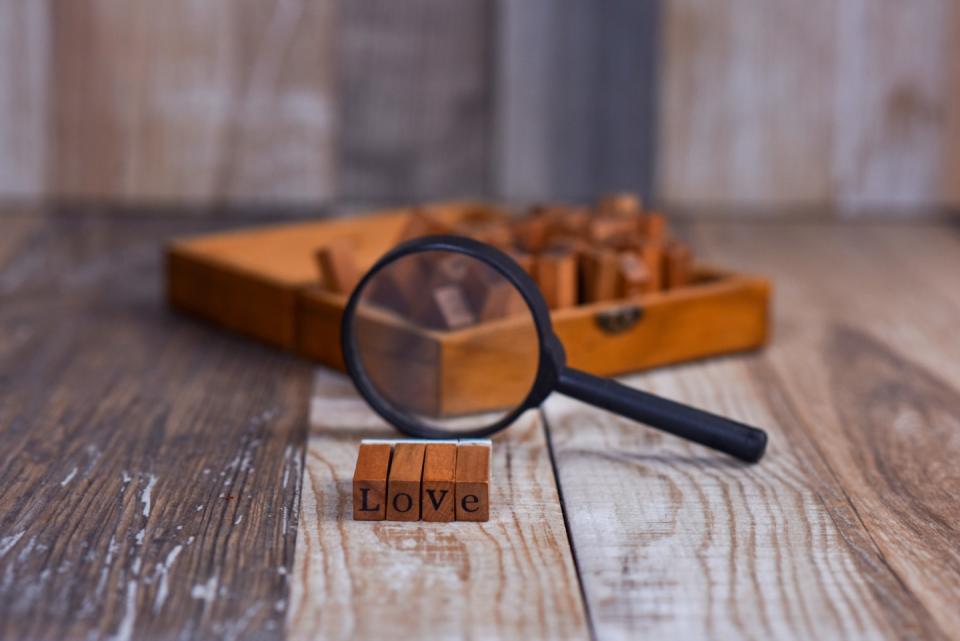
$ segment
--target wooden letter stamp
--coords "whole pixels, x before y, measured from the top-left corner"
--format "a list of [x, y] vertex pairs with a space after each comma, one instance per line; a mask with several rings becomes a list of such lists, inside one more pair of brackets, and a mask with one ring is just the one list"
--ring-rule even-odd
[[349, 294], [358, 283], [362, 275], [354, 260], [352, 249], [342, 242], [333, 242], [317, 250], [315, 256], [325, 287], [330, 291], [338, 293]]
[[421, 509], [423, 521], [445, 522], [454, 520], [455, 514], [455, 482], [457, 451], [457, 445], [453, 443], [435, 443], [426, 445], [422, 480]]
[[537, 259], [535, 270], [536, 280], [550, 309], [558, 309], [575, 306], [578, 300], [577, 263], [577, 257], [571, 248], [555, 247], [542, 252]]
[[353, 519], [358, 520], [384, 520], [386, 513], [387, 481], [391, 458], [391, 446], [387, 444], [361, 444], [353, 478]]
[[674, 241], [667, 246], [665, 263], [666, 281], [665, 286], [670, 289], [681, 287], [688, 285], [691, 281], [692, 263], [691, 253], [689, 247], [683, 243]]
[[491, 447], [489, 443], [461, 443], [457, 449], [455, 492], [456, 502], [456, 520], [461, 521], [489, 521], [489, 476], [490, 454]]
[[393, 458], [390, 467], [387, 494], [386, 519], [398, 521], [415, 521], [420, 519], [421, 480], [424, 460], [425, 444], [421, 442], [401, 442], [395, 444]]

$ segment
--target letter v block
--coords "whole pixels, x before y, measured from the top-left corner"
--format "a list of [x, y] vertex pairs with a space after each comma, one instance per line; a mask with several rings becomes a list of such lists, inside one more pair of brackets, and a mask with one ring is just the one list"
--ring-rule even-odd
[[425, 443], [399, 442], [395, 446], [388, 481], [386, 519], [396, 521], [416, 521], [420, 519], [421, 497], [421, 480], [423, 468], [425, 448]]
[[391, 446], [387, 444], [361, 444], [353, 479], [353, 519], [358, 520], [384, 520], [386, 515], [387, 495], [387, 482], [391, 459]]
[[422, 482], [422, 517], [424, 521], [446, 522], [454, 520], [455, 514], [455, 481], [457, 450], [457, 445], [452, 443], [426, 444]]

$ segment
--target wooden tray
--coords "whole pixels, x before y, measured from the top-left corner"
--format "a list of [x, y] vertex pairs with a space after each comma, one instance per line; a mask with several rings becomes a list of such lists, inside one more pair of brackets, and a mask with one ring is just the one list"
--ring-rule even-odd
[[[167, 249], [167, 295], [171, 306], [229, 329], [291, 351], [338, 369], [343, 369], [339, 326], [347, 297], [321, 288], [313, 251], [334, 239], [350, 239], [360, 266], [367, 267], [393, 246], [413, 209], [403, 208], [364, 216], [280, 225], [176, 240]], [[555, 311], [552, 315], [554, 328], [565, 347], [570, 365], [596, 374], [613, 375], [709, 356], [758, 348], [767, 341], [770, 285], [767, 279], [698, 266], [690, 286], [612, 303], [598, 303]], [[442, 363], [449, 363], [462, 348], [491, 329], [482, 325], [428, 339], [437, 341], [435, 353]], [[445, 223], [467, 218], [506, 216], [499, 208], [479, 203], [448, 203], [430, 207]], [[465, 399], [449, 391], [435, 396], [441, 408], [452, 412], [495, 407], [495, 398], [489, 397], [477, 408], [475, 399]], [[501, 322], [495, 330], [508, 341], [511, 327]], [[440, 377], [451, 368], [437, 368]], [[438, 389], [450, 389], [435, 380]]]

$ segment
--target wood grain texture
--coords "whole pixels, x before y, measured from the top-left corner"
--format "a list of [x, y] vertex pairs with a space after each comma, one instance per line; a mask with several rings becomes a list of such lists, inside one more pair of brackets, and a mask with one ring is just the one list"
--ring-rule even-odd
[[960, 563], [955, 544], [960, 538], [960, 514], [952, 497], [960, 486], [956, 473], [960, 360], [952, 326], [960, 307], [960, 295], [947, 276], [960, 269], [960, 237], [954, 229], [935, 226], [725, 225], [698, 223], [685, 233], [704, 258], [770, 274], [779, 292], [774, 343], [760, 356], [723, 359], [694, 367], [674, 368], [628, 379], [645, 389], [768, 428], [771, 438], [766, 459], [748, 467], [657, 432], [559, 397], [548, 401], [546, 411], [562, 495], [593, 624], [600, 638], [635, 638], [639, 635], [673, 638], [960, 638], [955, 606], [960, 593]]
[[924, 207], [957, 201], [948, 185], [957, 182], [956, 165], [945, 161], [956, 94], [950, 87], [960, 65], [950, 49], [958, 29], [951, 0], [940, 0], [906, 5], [893, 1], [858, 0], [839, 4], [821, 0], [800, 4], [780, 1], [757, 4], [744, 0], [706, 2], [699, 0], [667, 0], [665, 11], [659, 192], [667, 202], [735, 205], [766, 203], [821, 205], [834, 202], [844, 213], [891, 211], [922, 213]]
[[310, 371], [304, 364], [281, 354], [235, 340], [167, 312], [159, 295], [159, 260], [161, 240], [177, 233], [201, 232], [212, 225], [182, 217], [83, 215], [72, 211], [49, 217], [2, 216], [5, 232], [19, 238], [15, 245], [0, 241], [0, 565], [0, 637], [21, 639], [138, 638], [279, 638], [292, 556], [295, 540]]
[[46, 162], [45, 151], [48, 128], [47, 110], [48, 104], [48, 66], [50, 35], [48, 15], [48, 2], [29, 0], [4, 0], [0, 5], [0, 198], [35, 198], [44, 194], [46, 187]]
[[277, 0], [271, 3], [181, 0], [159, 3], [83, 0], [52, 5], [54, 108], [50, 151], [51, 193], [68, 198], [202, 202], [259, 199], [286, 201], [315, 200], [331, 196], [333, 186], [332, 25], [330, 0]]
[[611, 0], [600, 2], [528, 0], [498, 3], [495, 96], [496, 113], [495, 128], [494, 193], [507, 198], [527, 200], [591, 200], [605, 191], [629, 190], [651, 196], [655, 169], [659, 47], [657, 36], [662, 0], [645, 1]]
[[353, 639], [382, 638], [387, 625], [392, 638], [471, 638], [588, 639], [580, 596], [540, 421], [530, 413], [493, 444], [491, 503], [491, 520], [487, 523], [369, 523], [349, 521], [348, 487], [358, 440], [363, 437], [390, 437], [396, 434], [382, 423], [358, 396], [347, 378], [324, 370], [318, 372], [304, 485], [303, 508], [287, 630], [288, 639]]
[[492, 3], [478, 0], [450, 3], [443, 0], [417, 0], [399, 3], [388, 0], [364, 0], [341, 3], [337, 39], [339, 119], [341, 123], [338, 182], [341, 196], [366, 202], [407, 200], [483, 194], [488, 184], [491, 115], [489, 89]]
[[[775, 279], [805, 263], [806, 278], [794, 278], [783, 299], [796, 301], [783, 309], [781, 324], [794, 340], [781, 340], [761, 373], [761, 380], [778, 381], [785, 399], [805, 428], [822, 464], [846, 495], [848, 507], [834, 518], [858, 523], [866, 535], [861, 566], [871, 579], [879, 572], [890, 575], [888, 592], [910, 602], [914, 619], [924, 624], [923, 636], [960, 636], [960, 618], [952, 604], [960, 597], [960, 562], [955, 541], [960, 540], [960, 515], [951, 497], [960, 487], [955, 461], [959, 453], [956, 416], [960, 404], [958, 344], [948, 337], [960, 307], [960, 294], [944, 275], [957, 273], [960, 239], [955, 227], [890, 225], [865, 227], [802, 226], [792, 229], [790, 249], [783, 243], [775, 257], [767, 251], [757, 252], [750, 262], [766, 262]], [[821, 259], [815, 262], [794, 248], [816, 242]], [[765, 246], [763, 235], [755, 232], [753, 241]]]

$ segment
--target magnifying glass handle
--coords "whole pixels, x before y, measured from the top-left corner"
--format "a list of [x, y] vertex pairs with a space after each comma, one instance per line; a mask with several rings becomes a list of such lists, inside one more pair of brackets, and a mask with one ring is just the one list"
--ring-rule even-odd
[[747, 462], [756, 462], [763, 456], [767, 442], [767, 434], [762, 430], [641, 391], [621, 384], [611, 379], [598, 377], [567, 367], [561, 372], [556, 390], [564, 394], [633, 419], [678, 436], [726, 453]]

